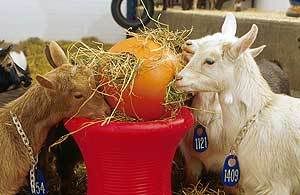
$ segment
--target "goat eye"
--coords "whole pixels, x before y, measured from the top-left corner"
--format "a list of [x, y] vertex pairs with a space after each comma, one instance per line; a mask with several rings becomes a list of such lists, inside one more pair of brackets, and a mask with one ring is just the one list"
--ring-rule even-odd
[[75, 93], [74, 96], [76, 99], [80, 99], [84, 97], [83, 96], [81, 93]]
[[205, 61], [205, 63], [209, 65], [213, 65], [215, 62], [213, 59], [209, 58], [208, 57]]

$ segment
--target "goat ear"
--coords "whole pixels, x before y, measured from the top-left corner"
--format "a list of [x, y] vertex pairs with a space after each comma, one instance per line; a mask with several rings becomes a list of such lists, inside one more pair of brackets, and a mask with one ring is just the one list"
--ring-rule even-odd
[[14, 45], [9, 45], [8, 47], [4, 48], [1, 50], [0, 51], [0, 57], [6, 57], [9, 53], [11, 50], [13, 46]]
[[0, 62], [2, 62], [10, 52], [13, 46], [14, 45], [9, 45], [9, 46], [1, 50], [0, 51]]
[[53, 60], [52, 59], [49, 47], [49, 45], [46, 45], [45, 50], [45, 52], [44, 50], [47, 60], [49, 63], [53, 68], [57, 68], [57, 67]]
[[266, 46], [267, 45], [263, 45], [261, 46], [256, 48], [250, 49], [249, 50], [250, 53], [253, 58], [257, 57], [263, 50]]
[[63, 50], [62, 49], [56, 42], [52, 41], [46, 46], [45, 51], [45, 53], [48, 61], [53, 68], [56, 68], [62, 65], [63, 64], [65, 64], [69, 63], [67, 58]]
[[257, 36], [258, 32], [258, 27], [254, 24], [253, 24], [249, 32], [245, 34], [245, 35], [238, 39], [238, 41], [232, 45], [229, 51], [229, 53], [233, 58], [237, 58], [238, 57], [245, 51], [250, 48], [250, 47], [254, 42]]
[[48, 89], [55, 90], [55, 86], [54, 82], [49, 79], [44, 77], [45, 76], [37, 75], [36, 78], [37, 82], [43, 87]]
[[225, 20], [222, 26], [222, 34], [233, 36], [235, 36], [237, 28], [236, 18], [235, 17], [232, 13], [227, 13], [229, 14], [226, 14]]

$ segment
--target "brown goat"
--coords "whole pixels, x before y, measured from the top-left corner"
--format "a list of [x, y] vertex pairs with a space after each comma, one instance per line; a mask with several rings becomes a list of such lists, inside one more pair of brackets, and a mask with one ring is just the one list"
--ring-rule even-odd
[[[50, 42], [49, 47], [48, 56], [51, 64], [54, 64], [59, 67], [55, 69], [43, 76], [39, 75], [36, 77], [37, 83], [30, 87], [26, 93], [19, 98], [13, 101], [4, 107], [0, 109], [0, 150], [3, 152], [0, 160], [0, 194], [10, 195], [16, 194], [25, 181], [31, 165], [31, 161], [25, 146], [22, 141], [21, 137], [18, 133], [10, 115], [10, 111], [16, 114], [21, 123], [23, 128], [29, 139], [35, 155], [38, 154], [47, 136], [49, 130], [63, 119], [71, 117], [78, 112], [78, 116], [101, 118], [109, 114], [110, 110], [103, 97], [97, 93], [93, 94], [92, 88], [96, 87], [95, 80], [90, 69], [84, 66], [73, 66], [69, 64], [65, 55], [62, 50], [55, 42]], [[93, 97], [87, 101], [90, 96]], [[79, 109], [84, 104], [80, 111]]]

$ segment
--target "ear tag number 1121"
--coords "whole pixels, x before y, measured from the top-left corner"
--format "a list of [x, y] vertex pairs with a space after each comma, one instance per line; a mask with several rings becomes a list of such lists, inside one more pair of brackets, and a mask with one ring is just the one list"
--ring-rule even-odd
[[195, 127], [194, 132], [193, 143], [193, 147], [196, 152], [200, 152], [201, 153], [207, 150], [208, 148], [208, 140], [206, 132], [206, 128], [203, 125], [199, 124]]

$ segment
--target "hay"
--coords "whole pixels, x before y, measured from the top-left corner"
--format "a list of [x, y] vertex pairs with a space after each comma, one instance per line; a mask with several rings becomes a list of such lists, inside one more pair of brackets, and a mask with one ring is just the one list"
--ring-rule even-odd
[[[128, 35], [138, 38], [142, 38], [146, 40], [150, 39], [156, 44], [160, 45], [160, 48], [171, 50], [175, 54], [179, 55], [180, 63], [180, 68], [176, 70], [176, 74], [184, 67], [185, 63], [181, 55], [182, 51], [182, 46], [190, 35], [193, 29], [188, 29], [181, 30], [171, 31], [169, 25], [159, 22], [159, 19], [155, 20], [149, 16], [154, 23], [155, 28], [149, 28], [145, 26], [141, 29], [136, 33], [130, 31], [126, 31]], [[165, 104], [169, 110], [176, 110], [184, 105], [186, 100], [190, 99], [190, 95], [189, 97], [187, 93], [179, 92], [174, 86], [174, 80], [169, 83], [167, 87], [164, 106]]]
[[[70, 60], [79, 65], [84, 65], [89, 67], [93, 72], [94, 76], [99, 83], [98, 84], [97, 89], [102, 89], [96, 91], [102, 95], [109, 96], [114, 96], [118, 101], [110, 116], [106, 118], [102, 124], [108, 124], [111, 120], [118, 121], [136, 121], [131, 118], [126, 116], [122, 113], [117, 111], [118, 106], [122, 100], [121, 98], [123, 93], [128, 87], [132, 89], [134, 79], [136, 75], [139, 66], [141, 62], [137, 60], [134, 56], [128, 53], [121, 53], [119, 54], [107, 52], [103, 49], [103, 44], [98, 42], [94, 42], [94, 47], [90, 47], [82, 42], [77, 42], [68, 49], [68, 54]], [[105, 93], [103, 89], [106, 85], [118, 89], [116, 92], [118, 94], [113, 94]], [[70, 52], [75, 50], [77, 52]]]
[[[133, 55], [129, 53], [116, 53], [106, 52], [103, 47], [103, 44], [96, 41], [92, 41], [93, 45], [88, 45], [80, 41], [70, 46], [67, 50], [67, 53], [70, 61], [77, 65], [90, 67], [89, 68], [93, 71], [95, 79], [99, 81], [97, 88], [93, 89], [93, 93], [89, 99], [82, 104], [77, 113], [66, 122], [66, 123], [77, 115], [86, 102], [96, 93], [106, 96], [111, 96], [118, 100], [110, 116], [107, 117], [103, 120], [99, 120], [85, 125], [74, 132], [66, 134], [49, 147], [49, 151], [53, 147], [65, 141], [69, 136], [78, 132], [89, 126], [99, 122], [103, 125], [110, 123], [112, 121], [125, 121], [130, 122], [143, 121], [139, 118], [133, 118], [126, 115], [118, 110], [119, 106], [122, 101], [123, 94], [128, 88], [130, 92], [129, 95], [135, 95], [132, 92], [134, 80], [140, 67], [144, 60], [139, 60]], [[176, 68], [175, 75], [184, 67], [184, 61], [181, 55], [181, 47], [187, 39], [192, 30], [170, 31], [169, 26], [161, 23], [157, 21], [155, 30], [145, 27], [137, 33], [129, 32], [128, 30], [128, 35], [136, 37], [138, 39], [150, 40], [159, 45], [160, 45], [159, 49], [166, 49], [180, 56], [180, 66]], [[185, 93], [177, 91], [174, 85], [174, 80], [169, 83], [166, 89], [165, 101], [163, 104], [167, 110], [171, 113], [171, 118], [174, 117], [179, 108], [181, 108], [190, 97]], [[113, 93], [117, 93], [116, 95], [104, 90], [105, 86], [116, 89]]]
[[[100, 81], [98, 88], [102, 89], [107, 85], [116, 89], [117, 94], [110, 94], [109, 92], [99, 91], [102, 95], [111, 96], [118, 100], [118, 102], [110, 116], [106, 119], [104, 124], [108, 123], [112, 120], [123, 121], [137, 121], [117, 111], [119, 105], [122, 101], [122, 95], [128, 87], [132, 93], [134, 81], [140, 66], [142, 64], [142, 60], [139, 61], [135, 56], [128, 53], [116, 53], [106, 52], [103, 47], [103, 44], [98, 42], [94, 42], [94, 46], [89, 46], [81, 42], [77, 42], [68, 49], [68, 54], [70, 61], [80, 65], [85, 65], [92, 69], [96, 78]], [[150, 40], [159, 45], [159, 49], [165, 49], [177, 55], [178, 59], [180, 59], [180, 66], [176, 68], [176, 74], [184, 67], [184, 62], [181, 56], [181, 47], [187, 39], [193, 29], [171, 31], [168, 26], [157, 22], [156, 28], [153, 29], [145, 27], [136, 33], [128, 31], [128, 35], [135, 37], [138, 39]], [[174, 80], [167, 86], [164, 104], [168, 110], [173, 111], [170, 113], [175, 113], [177, 109], [183, 106], [185, 101], [189, 98], [187, 94], [177, 91], [174, 86]], [[142, 120], [141, 118], [136, 120]]]
[[203, 182], [202, 184], [200, 179], [197, 184], [191, 187], [183, 189], [182, 194], [185, 195], [225, 195], [225, 192], [219, 189], [215, 190], [209, 187], [209, 184], [204, 185]]
[[[23, 50], [26, 54], [28, 58], [28, 63], [31, 70], [32, 75], [42, 74], [52, 69], [48, 64], [48, 63], [43, 52], [46, 42], [36, 38], [32, 38], [27, 40], [20, 43], [19, 48]], [[174, 169], [173, 177], [176, 181], [175, 185], [177, 185], [179, 189], [174, 190], [174, 195], [182, 194], [187, 195], [193, 195], [212, 194], [216, 195], [219, 193], [220, 195], [224, 194], [218, 189], [219, 185], [213, 185], [209, 187], [205, 187], [208, 185], [203, 181], [197, 185], [186, 189], [182, 189], [183, 181], [183, 165], [179, 163], [175, 171]], [[76, 166], [74, 176], [72, 179], [72, 186], [69, 187], [73, 190], [73, 195], [81, 195], [86, 193], [86, 173], [84, 164], [81, 163]], [[97, 44], [100, 40], [90, 39], [82, 39], [82, 42], [89, 47], [100, 50], [106, 51], [112, 45], [101, 45]], [[50, 194], [58, 194], [59, 186], [60, 186], [59, 179], [58, 175], [51, 175], [51, 180], [47, 181], [49, 185]], [[71, 48], [75, 42], [63, 41], [58, 41], [65, 51], [69, 51], [69, 57], [71, 58], [75, 57], [71, 53], [75, 54], [78, 49], [74, 46], [72, 50]], [[118, 111], [116, 111], [114, 118], [111, 120], [118, 121], [122, 121], [126, 120], [132, 121], [136, 121], [136, 119], [128, 118]], [[217, 179], [209, 179], [209, 181], [216, 182]], [[27, 194], [24, 189], [23, 193], [19, 193], [20, 195]], [[50, 164], [54, 165], [55, 161], [54, 159]], [[76, 43], [77, 47], [79, 45], [84, 46], [80, 43]], [[173, 96], [169, 91], [167, 94]], [[174, 101], [177, 99], [173, 99]]]
[[[47, 42], [41, 39], [37, 38], [30, 38], [28, 39], [20, 42], [13, 48], [17, 51], [22, 51], [25, 53], [32, 78], [35, 78], [36, 75], [39, 74], [43, 75], [48, 72], [52, 69], [48, 62], [44, 53], [45, 46]], [[68, 48], [74, 44], [74, 41], [69, 41], [61, 40], [56, 42], [66, 51], [67, 49]], [[99, 42], [101, 41], [93, 37], [86, 37], [81, 39], [82, 42], [88, 45], [93, 45], [94, 42]], [[111, 45], [109, 44], [105, 44], [102, 48], [107, 49], [111, 47]], [[35, 79], [32, 81], [35, 82]]]

